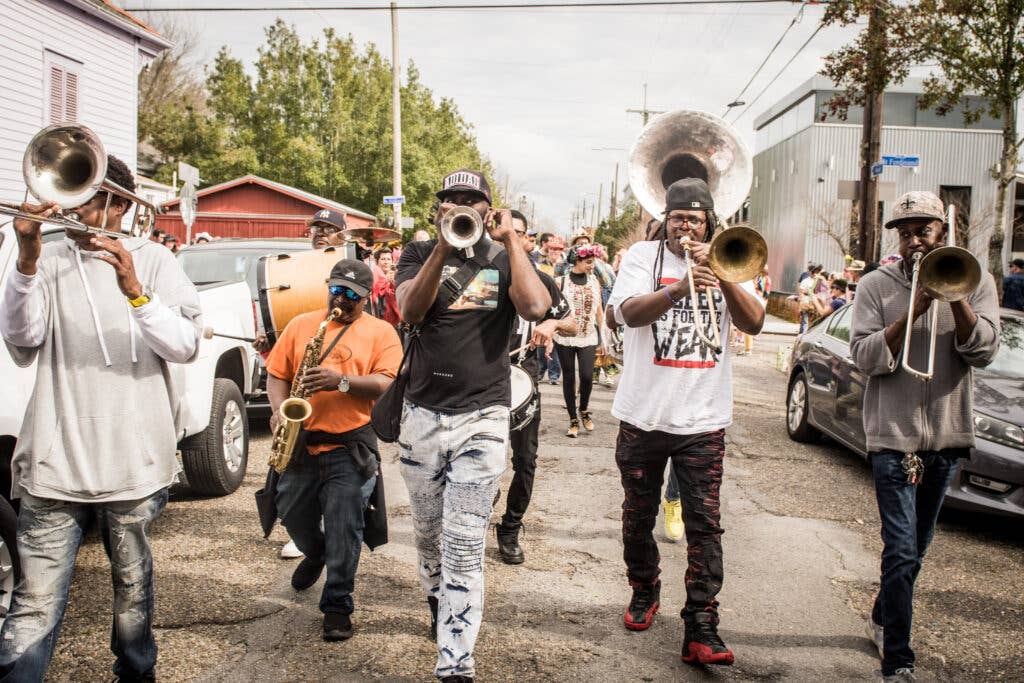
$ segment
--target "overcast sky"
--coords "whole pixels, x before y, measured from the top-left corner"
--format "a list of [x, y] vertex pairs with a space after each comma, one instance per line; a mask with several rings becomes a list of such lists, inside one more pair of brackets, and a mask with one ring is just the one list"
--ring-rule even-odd
[[[602, 214], [606, 215], [615, 162], [620, 162], [620, 187], [625, 185], [627, 152], [641, 128], [641, 116], [625, 112], [642, 104], [642, 83], [648, 83], [648, 107], [658, 110], [701, 109], [721, 116], [799, 10], [798, 4], [770, 4], [648, 8], [411, 11], [399, 14], [400, 61], [415, 60], [425, 84], [438, 95], [452, 97], [475, 130], [481, 148], [511, 180], [512, 187], [536, 203], [537, 223], [565, 232], [572, 209], [582, 201], [592, 206], [603, 183]], [[309, 41], [329, 26], [362, 42], [373, 42], [390, 57], [390, 13], [317, 11], [140, 15], [152, 19], [160, 15], [190, 22], [199, 35], [202, 54], [209, 61], [223, 44], [250, 66], [262, 41], [264, 27], [281, 15]], [[855, 30], [823, 29], [752, 108], [736, 120], [740, 108], [728, 117], [753, 151], [753, 119], [819, 70], [825, 54], [850, 39]], [[810, 5], [742, 99], [750, 103], [817, 28], [824, 7]], [[121, 0], [123, 6], [197, 6], [197, 0]], [[256, 0], [209, 0], [201, 4], [257, 5]], [[275, 5], [317, 6], [313, 0], [276, 0]], [[387, 6], [386, 2], [362, 0], [358, 4]], [[358, 207], [376, 213], [377, 207]]]

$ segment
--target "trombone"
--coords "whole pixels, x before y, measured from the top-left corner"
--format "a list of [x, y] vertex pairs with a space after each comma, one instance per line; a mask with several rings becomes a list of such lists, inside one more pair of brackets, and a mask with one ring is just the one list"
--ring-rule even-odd
[[[759, 274], [767, 261], [767, 246], [765, 240], [757, 231], [745, 226], [734, 226], [716, 233], [709, 244], [708, 264], [720, 281], [735, 283], [747, 281]], [[710, 287], [705, 287], [712, 329], [712, 339], [707, 336], [700, 322], [698, 304], [698, 294], [694, 285], [690, 255], [689, 240], [684, 238], [682, 243], [690, 293], [691, 308], [697, 336], [700, 342], [715, 353], [721, 352], [722, 347], [716, 308], [711, 295]]]
[[911, 318], [917, 290], [919, 286], [934, 299], [945, 302], [954, 302], [966, 298], [979, 286], [981, 278], [981, 268], [977, 260], [968, 250], [955, 246], [955, 231], [956, 209], [951, 203], [947, 209], [947, 245], [934, 249], [924, 256], [919, 253], [913, 254], [913, 266], [908, 307], [908, 319], [903, 341], [901, 366], [904, 371], [923, 381], [929, 381], [933, 378], [938, 326], [938, 304], [932, 305], [927, 324], [930, 328], [930, 334], [927, 369], [922, 371], [910, 366], [909, 353], [914, 323]]
[[28, 192], [41, 202], [57, 204], [64, 210], [77, 208], [88, 202], [100, 191], [107, 194], [102, 223], [99, 227], [85, 225], [76, 211], [61, 212], [48, 217], [23, 211], [20, 204], [0, 202], [0, 215], [56, 225], [63, 229], [103, 235], [116, 239], [127, 236], [120, 230], [107, 230], [107, 213], [113, 196], [119, 196], [135, 204], [129, 236], [142, 236], [149, 232], [160, 209], [136, 194], [107, 179], [107, 154], [100, 138], [89, 128], [75, 124], [58, 124], [43, 128], [31, 140], [23, 156], [22, 167], [24, 181]]

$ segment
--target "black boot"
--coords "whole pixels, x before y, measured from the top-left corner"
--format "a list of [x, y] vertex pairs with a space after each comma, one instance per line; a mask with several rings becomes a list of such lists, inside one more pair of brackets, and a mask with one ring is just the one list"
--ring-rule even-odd
[[435, 643], [437, 639], [437, 626], [439, 603], [437, 598], [430, 595], [427, 599], [431, 615], [430, 632], [431, 638]]
[[502, 561], [507, 564], [514, 565], [522, 564], [525, 559], [524, 553], [518, 542], [519, 528], [516, 528], [510, 531], [504, 528], [500, 525], [496, 525], [496, 532], [499, 555]]

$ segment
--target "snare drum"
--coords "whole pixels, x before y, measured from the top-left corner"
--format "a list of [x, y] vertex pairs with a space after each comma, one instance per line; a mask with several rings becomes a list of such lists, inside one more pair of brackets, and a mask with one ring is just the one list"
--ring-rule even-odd
[[259, 312], [263, 329], [270, 343], [274, 344], [290, 320], [301, 314], [327, 307], [327, 290], [326, 283], [332, 268], [339, 260], [347, 257], [344, 247], [332, 247], [324, 249], [264, 256], [260, 258], [257, 268], [257, 282], [259, 294]]
[[510, 427], [511, 431], [517, 431], [527, 426], [539, 410], [540, 398], [534, 378], [528, 372], [518, 365], [512, 365], [510, 369], [511, 373], [511, 402]]

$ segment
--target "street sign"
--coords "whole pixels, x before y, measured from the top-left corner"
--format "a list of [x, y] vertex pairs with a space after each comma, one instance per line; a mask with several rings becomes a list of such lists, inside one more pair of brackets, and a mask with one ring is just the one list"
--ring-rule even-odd
[[874, 163], [871, 168], [871, 176], [876, 177], [881, 175], [884, 167], [882, 163]]
[[408, 216], [403, 216], [401, 219], [401, 229], [411, 229], [415, 227], [415, 221], [414, 217]]
[[405, 196], [385, 196], [382, 202], [386, 205], [404, 204], [405, 200]]
[[178, 162], [178, 179], [185, 184], [188, 185], [198, 186], [200, 182], [200, 176], [199, 169], [183, 162]]
[[882, 163], [887, 166], [910, 167], [920, 167], [920, 156], [894, 155], [882, 156]]

